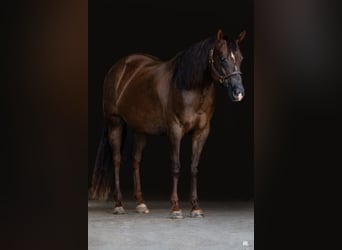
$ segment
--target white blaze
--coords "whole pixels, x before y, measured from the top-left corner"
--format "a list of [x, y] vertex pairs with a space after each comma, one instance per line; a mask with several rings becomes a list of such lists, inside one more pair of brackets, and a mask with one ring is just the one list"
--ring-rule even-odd
[[237, 70], [237, 65], [235, 63], [235, 57], [233, 53], [234, 52], [231, 52], [231, 56], [234, 62], [234, 68], [236, 72]]
[[235, 63], [235, 57], [232, 51], [231, 53], [231, 56], [233, 59]]

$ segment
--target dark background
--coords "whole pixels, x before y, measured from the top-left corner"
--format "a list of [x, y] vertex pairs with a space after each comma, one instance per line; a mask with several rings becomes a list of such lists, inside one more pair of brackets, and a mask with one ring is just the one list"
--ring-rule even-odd
[[[164, 60], [168, 60], [180, 51], [210, 36], [215, 36], [218, 30], [222, 28], [223, 34], [236, 38], [241, 31], [246, 30], [247, 34], [245, 40], [239, 45], [245, 59], [242, 63], [243, 80], [246, 93], [244, 100], [240, 103], [231, 102], [225, 89], [216, 84], [217, 105], [211, 124], [211, 132], [205, 145], [199, 167], [199, 198], [214, 199], [249, 199], [253, 198], [254, 180], [253, 149], [253, 1], [236, 1], [231, 4], [228, 9], [223, 8], [215, 10], [199, 5], [196, 9], [188, 6], [163, 6], [144, 4], [124, 6], [118, 10], [115, 2], [105, 1], [91, 1], [89, 7], [89, 45], [88, 50], [89, 54], [88, 110], [89, 128], [88, 133], [89, 183], [98, 146], [104, 125], [102, 113], [102, 89], [104, 76], [112, 65], [121, 57], [133, 53], [147, 53], [158, 57]], [[159, 196], [168, 201], [171, 188], [171, 179], [168, 137], [150, 136], [143, 154], [141, 169], [142, 188], [146, 198]], [[181, 155], [181, 175], [179, 185], [179, 198], [188, 200], [190, 183], [191, 137], [186, 135], [182, 140]], [[127, 161], [121, 169], [121, 182], [124, 198], [131, 198], [133, 185], [131, 163]], [[129, 128], [127, 138], [128, 146], [126, 150], [130, 148], [131, 131]]]
[[[50, 1], [34, 0], [30, 1], [7, 1], [2, 4], [2, 20], [5, 26], [2, 30], [1, 43], [2, 56], [0, 101], [1, 165], [0, 195], [1, 228], [0, 241], [3, 249], [87, 249], [88, 155], [93, 156], [92, 152], [88, 152], [88, 65], [88, 2], [80, 0], [66, 0]], [[341, 130], [341, 47], [342, 43], [340, 1], [296, 0], [281, 1], [261, 0], [254, 3], [254, 151], [255, 249], [334, 249], [338, 245], [341, 208], [340, 202]], [[189, 2], [194, 7], [217, 13], [224, 9], [231, 14], [230, 1], [213, 1]], [[167, 8], [184, 8], [184, 1], [161, 3]], [[147, 10], [151, 5], [146, 5], [142, 9]], [[117, 6], [116, 12], [120, 11], [121, 6]], [[194, 36], [191, 42], [199, 38]]]

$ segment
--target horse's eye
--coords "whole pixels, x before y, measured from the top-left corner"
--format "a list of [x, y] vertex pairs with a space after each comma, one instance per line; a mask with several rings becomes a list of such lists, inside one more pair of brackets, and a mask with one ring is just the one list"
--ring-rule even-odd
[[220, 57], [220, 61], [223, 62], [227, 61], [226, 60], [226, 58], [224, 57]]

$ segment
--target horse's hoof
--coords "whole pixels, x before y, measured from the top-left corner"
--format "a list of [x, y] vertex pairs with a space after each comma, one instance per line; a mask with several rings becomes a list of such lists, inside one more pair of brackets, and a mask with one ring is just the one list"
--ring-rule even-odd
[[113, 213], [116, 214], [125, 214], [126, 213], [123, 207], [124, 206], [117, 206], [119, 207], [115, 207]]
[[192, 210], [190, 216], [190, 217], [195, 218], [203, 218], [204, 216], [204, 215], [201, 209], [195, 209], [197, 210]]
[[172, 211], [170, 214], [170, 218], [173, 219], [182, 219], [185, 217], [181, 214], [183, 213], [179, 210], [180, 211]]
[[142, 204], [137, 205], [136, 210], [137, 213], [144, 214], [148, 214], [149, 212], [148, 208], [147, 207], [144, 203], [140, 203]]

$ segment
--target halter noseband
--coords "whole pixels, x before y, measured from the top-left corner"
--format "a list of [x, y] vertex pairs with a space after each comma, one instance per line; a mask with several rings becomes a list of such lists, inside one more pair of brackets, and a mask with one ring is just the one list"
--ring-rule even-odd
[[225, 80], [235, 75], [240, 75], [243, 74], [239, 71], [235, 71], [229, 74], [225, 75], [221, 75], [216, 69], [214, 65], [214, 61], [213, 57], [214, 49], [210, 49], [209, 54], [209, 62], [211, 69], [215, 75], [216, 75], [218, 79], [221, 84], [224, 83]]

